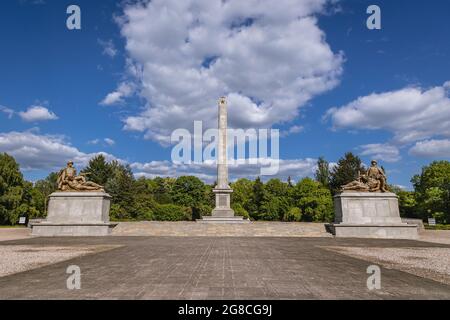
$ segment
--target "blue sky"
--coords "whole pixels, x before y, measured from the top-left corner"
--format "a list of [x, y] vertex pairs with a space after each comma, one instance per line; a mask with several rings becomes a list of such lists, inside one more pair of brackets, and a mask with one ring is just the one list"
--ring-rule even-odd
[[[321, 156], [334, 163], [348, 150], [360, 155], [366, 164], [374, 157], [387, 169], [391, 183], [410, 187], [410, 178], [432, 160], [450, 159], [450, 44], [448, 40], [450, 3], [444, 0], [420, 1], [364, 1], [360, 0], [279, 2], [275, 8], [272, 1], [228, 1], [226, 6], [219, 1], [154, 1], [142, 4], [136, 1], [118, 1], [9, 0], [0, 2], [0, 152], [9, 152], [18, 160], [27, 178], [34, 181], [63, 166], [67, 160], [74, 159], [79, 168], [92, 156], [102, 151], [111, 159], [119, 159], [130, 164], [137, 176], [194, 174], [208, 181], [214, 180], [214, 168], [210, 166], [176, 166], [171, 161], [170, 133], [177, 128], [191, 129], [194, 120], [202, 120], [207, 128], [215, 125], [216, 101], [221, 94], [229, 97], [230, 125], [236, 128], [279, 128], [284, 134], [280, 140], [281, 178], [312, 175], [316, 157]], [[381, 8], [382, 30], [367, 30], [367, 6], [376, 4]], [[66, 8], [75, 3], [81, 8], [81, 30], [68, 30]], [[258, 170], [250, 165], [232, 169], [233, 177], [255, 177]]]

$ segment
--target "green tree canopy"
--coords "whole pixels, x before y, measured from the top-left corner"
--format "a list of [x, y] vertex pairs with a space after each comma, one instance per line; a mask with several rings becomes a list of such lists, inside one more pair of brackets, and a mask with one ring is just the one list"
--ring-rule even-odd
[[450, 223], [450, 161], [436, 161], [422, 168], [421, 174], [414, 176], [411, 182], [413, 183], [416, 195], [417, 209], [421, 216], [425, 219], [431, 217], [436, 213], [440, 214], [442, 220], [441, 223]]
[[107, 183], [109, 178], [113, 175], [113, 166], [106, 162], [106, 158], [102, 155], [98, 155], [91, 159], [87, 167], [80, 172], [88, 173], [88, 179], [94, 182], [103, 186]]
[[364, 172], [365, 170], [359, 157], [354, 155], [350, 152], [345, 154], [343, 158], [341, 158], [331, 172], [330, 187], [333, 193], [337, 193], [343, 185], [350, 183], [358, 178], [358, 174]]
[[315, 175], [316, 181], [322, 184], [323, 186], [328, 187], [330, 183], [330, 172], [329, 163], [323, 158], [325, 157], [319, 157], [318, 161], [317, 162], [317, 167]]
[[39, 180], [35, 183], [32, 192], [33, 204], [36, 209], [38, 209], [39, 213], [35, 218], [40, 217], [44, 217], [46, 216], [49, 198], [50, 195], [58, 189], [57, 182], [58, 174], [54, 172], [49, 174], [45, 179]]
[[32, 206], [32, 184], [24, 180], [18, 164], [14, 158], [3, 152], [0, 156], [0, 224], [17, 224], [20, 216], [26, 214], [33, 216], [38, 215], [38, 210]]
[[171, 191], [171, 197], [176, 205], [187, 207], [191, 208], [193, 215], [193, 219], [200, 218], [200, 213], [202, 206], [208, 202], [206, 198], [206, 189], [204, 184], [199, 178], [192, 176], [182, 176], [177, 179]]
[[263, 183], [260, 178], [261, 177], [257, 177], [257, 178], [253, 184], [253, 186], [251, 196], [249, 203], [249, 210], [248, 210], [250, 217], [256, 220], [258, 219], [261, 211], [261, 206], [264, 200], [265, 194], [265, 187]]
[[126, 210], [132, 210], [134, 203], [134, 185], [135, 179], [130, 167], [121, 164], [117, 161], [113, 161], [110, 163], [112, 174], [105, 185], [105, 191], [112, 196], [112, 203], [117, 205]]
[[251, 210], [252, 206], [251, 204], [253, 189], [254, 182], [247, 179], [239, 179], [230, 185], [233, 191], [231, 198], [232, 205], [238, 205], [248, 212]]
[[309, 178], [304, 178], [303, 180], [299, 181], [295, 187], [293, 194], [294, 206], [300, 208], [304, 218], [307, 221], [313, 221], [317, 222], [321, 221], [330, 222], [333, 220], [333, 203], [330, 191], [319, 183]]

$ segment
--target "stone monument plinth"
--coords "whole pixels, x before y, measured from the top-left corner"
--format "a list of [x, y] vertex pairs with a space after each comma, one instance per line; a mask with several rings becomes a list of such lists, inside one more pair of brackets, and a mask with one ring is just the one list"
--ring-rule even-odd
[[90, 192], [55, 192], [49, 196], [49, 201], [47, 219], [41, 222], [33, 223], [31, 226], [33, 236], [44, 236], [48, 237], [59, 236], [104, 236], [109, 235], [116, 224], [110, 223], [109, 215], [111, 196], [102, 191], [92, 191]]
[[335, 217], [335, 223], [330, 225], [331, 231], [336, 237], [361, 238], [405, 239], [418, 239], [418, 234], [417, 225], [402, 223], [399, 212], [398, 198], [395, 193], [387, 192], [382, 193], [364, 192], [344, 192], [334, 197]]
[[209, 223], [207, 222], [224, 223], [245, 223], [250, 221], [246, 220], [239, 216], [235, 216], [234, 210], [231, 208], [230, 203], [231, 199], [231, 195], [233, 191], [231, 188], [216, 188], [212, 190], [215, 194], [216, 200], [216, 207], [212, 212], [212, 216], [203, 216], [202, 220], [198, 220], [198, 222]]

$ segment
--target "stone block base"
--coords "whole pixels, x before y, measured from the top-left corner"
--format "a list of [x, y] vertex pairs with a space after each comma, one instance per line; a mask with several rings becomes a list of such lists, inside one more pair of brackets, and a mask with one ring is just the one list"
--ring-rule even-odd
[[230, 207], [230, 200], [233, 190], [229, 188], [216, 188], [212, 190], [214, 191], [216, 198], [216, 208], [212, 212], [212, 216], [205, 216], [201, 219], [196, 220], [197, 222], [202, 223], [220, 223], [225, 224], [248, 223], [249, 221], [239, 216], [235, 216], [234, 210]]
[[111, 234], [112, 230], [117, 224], [55, 224], [43, 222], [43, 223], [34, 224], [32, 228], [32, 236], [46, 237], [67, 236], [87, 236], [89, 237], [106, 236]]
[[212, 217], [223, 218], [233, 218], [235, 214], [234, 212], [235, 211], [230, 208], [214, 208], [212, 212]]
[[398, 197], [393, 193], [379, 193], [345, 192], [334, 196], [335, 216], [335, 223], [327, 226], [331, 233], [338, 237], [361, 238], [400, 239], [418, 239], [418, 230], [417, 225], [402, 223], [399, 212]]
[[362, 225], [348, 224], [340, 224], [333, 224], [329, 225], [330, 232], [337, 237], [354, 238], [366, 238], [389, 239], [409, 239], [414, 240], [418, 239], [417, 225], [399, 224], [377, 225], [360, 224]]
[[202, 223], [236, 223], [240, 224], [245, 223], [250, 223], [250, 221], [240, 216], [226, 217], [209, 216], [205, 216], [201, 219], [196, 220], [197, 222]]
[[55, 192], [49, 196], [49, 202], [47, 219], [43, 221], [31, 222], [32, 236], [43, 236], [47, 237], [62, 236], [104, 236], [109, 235], [116, 224], [111, 224], [109, 219], [110, 203], [111, 197], [107, 194], [103, 192]]

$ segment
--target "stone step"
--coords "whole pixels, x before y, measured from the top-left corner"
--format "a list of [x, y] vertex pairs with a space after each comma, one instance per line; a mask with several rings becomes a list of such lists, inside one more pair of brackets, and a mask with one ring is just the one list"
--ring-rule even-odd
[[260, 222], [238, 223], [202, 223], [185, 221], [181, 222], [166, 222], [147, 221], [143, 222], [121, 222], [112, 232], [112, 236], [185, 236], [202, 237], [206, 236], [211, 237], [332, 237], [332, 235], [326, 232], [325, 225], [321, 223], [275, 222]]
[[243, 219], [243, 217], [235, 216], [231, 217], [227, 217], [213, 216], [215, 217], [210, 216], [206, 216], [201, 219], [196, 220], [197, 223], [235, 223], [233, 224], [240, 223], [245, 223], [247, 224], [251, 222], [247, 219]]

